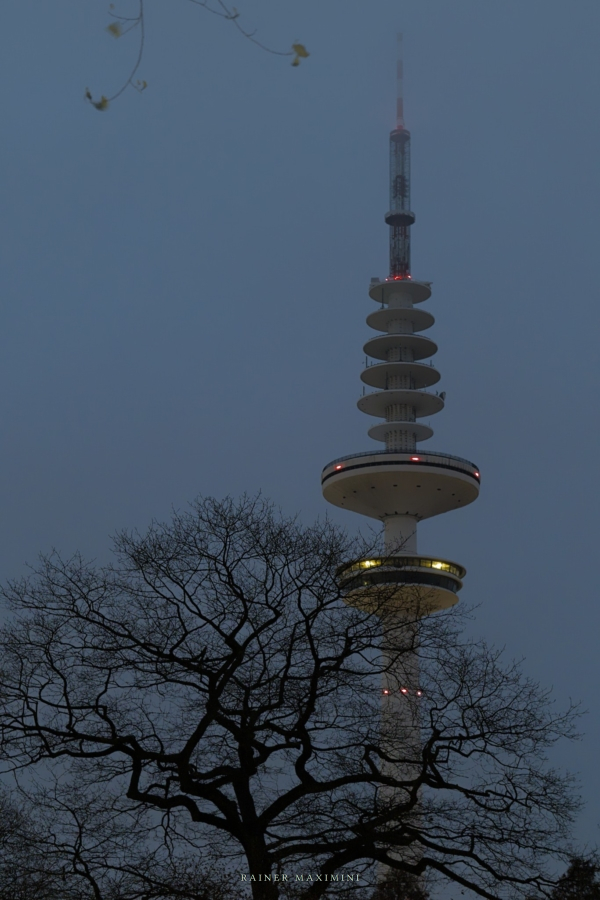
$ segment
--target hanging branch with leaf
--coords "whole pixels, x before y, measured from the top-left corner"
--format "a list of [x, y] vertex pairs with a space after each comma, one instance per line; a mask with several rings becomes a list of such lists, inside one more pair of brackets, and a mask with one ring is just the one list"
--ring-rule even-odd
[[[145, 15], [144, 0], [138, 0], [138, 10], [136, 16], [124, 16], [116, 10], [115, 4], [111, 3], [109, 8], [112, 19], [106, 30], [113, 38], [118, 39], [130, 32], [137, 30], [139, 37], [139, 46], [135, 63], [129, 75], [120, 88], [110, 97], [103, 95], [96, 101], [88, 87], [84, 97], [98, 110], [103, 111], [130, 87], [141, 93], [147, 88], [147, 81], [136, 77], [143, 58], [145, 41]], [[201, 7], [208, 12], [233, 23], [242, 36], [264, 51], [279, 56], [293, 57], [291, 65], [296, 68], [309, 54], [304, 45], [298, 42], [293, 43], [291, 50], [280, 51], [268, 46], [256, 38], [256, 31], [248, 31], [240, 24], [240, 14], [236, 8], [227, 6], [222, 0], [215, 0], [212, 4], [207, 0], [186, 0], [188, 2]]]

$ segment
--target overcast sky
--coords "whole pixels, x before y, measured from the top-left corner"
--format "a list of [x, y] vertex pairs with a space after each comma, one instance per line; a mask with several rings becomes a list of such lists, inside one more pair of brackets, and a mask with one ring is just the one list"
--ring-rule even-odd
[[11, 578], [50, 547], [106, 560], [110, 534], [122, 527], [144, 527], [201, 493], [219, 496], [260, 491], [307, 522], [325, 514], [354, 530], [360, 517], [324, 506], [319, 472], [334, 457], [370, 449], [367, 417], [357, 411], [370, 277], [387, 275], [388, 134], [394, 123], [396, 30], [405, 32], [405, 118], [412, 135], [413, 275], [434, 283], [430, 302], [446, 406], [426, 447], [466, 457], [481, 466], [483, 491], [477, 504], [420, 525], [420, 550], [459, 561], [469, 569], [461, 600], [480, 605], [471, 631], [525, 659], [528, 673], [589, 708], [583, 742], [556, 757], [580, 773], [588, 806], [577, 831], [581, 841], [600, 842], [599, 549], [599, 299], [598, 295], [600, 6], [596, 0], [409, 2], [390, 0], [236, 0], [243, 22], [275, 50], [303, 40], [312, 55], [299, 66], [255, 48], [228, 24], [183, 0], [147, 0], [147, 41], [140, 76], [149, 82], [144, 95], [130, 91], [103, 114], [82, 101], [86, 86], [97, 96], [118, 89], [136, 55], [135, 35], [115, 41], [107, 34], [108, 4], [97, 0], [21, 0], [3, 5], [0, 21], [1, 172], [1, 394], [0, 577]]

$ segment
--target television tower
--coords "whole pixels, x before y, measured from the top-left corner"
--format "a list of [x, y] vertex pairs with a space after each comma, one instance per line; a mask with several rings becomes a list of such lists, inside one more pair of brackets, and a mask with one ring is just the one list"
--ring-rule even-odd
[[431, 296], [431, 283], [412, 278], [410, 262], [410, 230], [416, 218], [410, 207], [410, 133], [404, 125], [402, 39], [399, 34], [397, 109], [396, 127], [390, 134], [390, 204], [384, 219], [390, 228], [390, 273], [385, 279], [371, 278], [369, 295], [380, 307], [368, 315], [365, 323], [377, 333], [363, 347], [368, 360], [360, 378], [365, 385], [374, 389], [358, 399], [358, 407], [364, 414], [383, 420], [369, 428], [369, 437], [385, 444], [385, 449], [356, 453], [333, 460], [323, 470], [321, 480], [324, 499], [339, 507], [384, 523], [384, 554], [350, 563], [339, 571], [340, 585], [352, 604], [376, 586], [385, 587], [397, 608], [408, 595], [421, 588], [423, 614], [454, 605], [466, 571], [459, 563], [417, 552], [417, 524], [421, 520], [467, 506], [479, 496], [479, 468], [468, 460], [443, 452], [417, 449], [417, 445], [433, 437], [433, 429], [419, 421], [442, 411], [446, 394], [429, 390], [441, 377], [430, 360], [438, 350], [436, 344], [422, 333], [434, 324], [434, 316], [418, 307]]
[[[419, 421], [443, 410], [445, 394], [430, 390], [441, 378], [430, 360], [438, 350], [435, 342], [421, 334], [435, 323], [432, 314], [418, 307], [431, 296], [431, 283], [412, 278], [410, 260], [410, 229], [416, 219], [410, 205], [410, 134], [404, 125], [402, 39], [399, 34], [397, 109], [396, 126], [390, 135], [390, 203], [384, 219], [390, 228], [390, 269], [387, 278], [372, 278], [368, 294], [380, 307], [367, 316], [367, 325], [377, 333], [363, 345], [368, 359], [360, 380], [372, 390], [357, 400], [360, 411], [382, 421], [369, 428], [369, 437], [384, 444], [384, 449], [356, 453], [333, 460], [323, 470], [321, 480], [324, 499], [337, 506], [383, 523], [383, 553], [352, 561], [340, 567], [337, 578], [347, 603], [377, 613], [382, 623], [381, 769], [383, 777], [377, 796], [382, 816], [381, 842], [392, 857], [402, 858], [408, 867], [417, 866], [421, 853], [415, 827], [421, 814], [412, 794], [422, 762], [420, 745], [419, 618], [456, 604], [466, 569], [443, 557], [426, 555], [417, 551], [417, 526], [421, 520], [467, 506], [479, 496], [480, 474], [476, 464], [445, 452], [418, 449], [418, 444], [433, 437], [433, 429]], [[377, 880], [385, 881], [390, 870], [380, 862]]]

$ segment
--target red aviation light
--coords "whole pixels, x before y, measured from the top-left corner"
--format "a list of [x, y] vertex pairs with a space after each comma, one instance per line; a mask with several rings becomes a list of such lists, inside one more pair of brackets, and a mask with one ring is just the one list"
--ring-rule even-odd
[[387, 689], [383, 689], [382, 691], [383, 695], [389, 695], [390, 691]]
[[403, 686], [400, 690], [401, 693], [405, 695], [409, 694], [408, 693], [408, 688], [404, 687]]
[[422, 697], [423, 693], [422, 690], [417, 690], [416, 692], [416, 696], [418, 697]]
[[480, 477], [480, 473], [479, 472], [475, 472], [474, 475], [477, 479], [478, 478]]
[[336, 465], [335, 468], [335, 470], [340, 470], [344, 467], [341, 465]]
[[413, 461], [421, 461], [421, 458], [417, 456], [411, 456], [410, 460]]

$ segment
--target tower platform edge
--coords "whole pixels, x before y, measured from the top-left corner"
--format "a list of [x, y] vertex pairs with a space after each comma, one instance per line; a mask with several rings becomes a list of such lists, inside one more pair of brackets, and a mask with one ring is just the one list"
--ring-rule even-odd
[[321, 478], [323, 496], [329, 502], [339, 507], [380, 520], [393, 516], [412, 516], [417, 521], [468, 505], [478, 498], [480, 486], [480, 476], [478, 466], [460, 457], [438, 452], [402, 452], [385, 450], [355, 454], [334, 460], [324, 468]]

